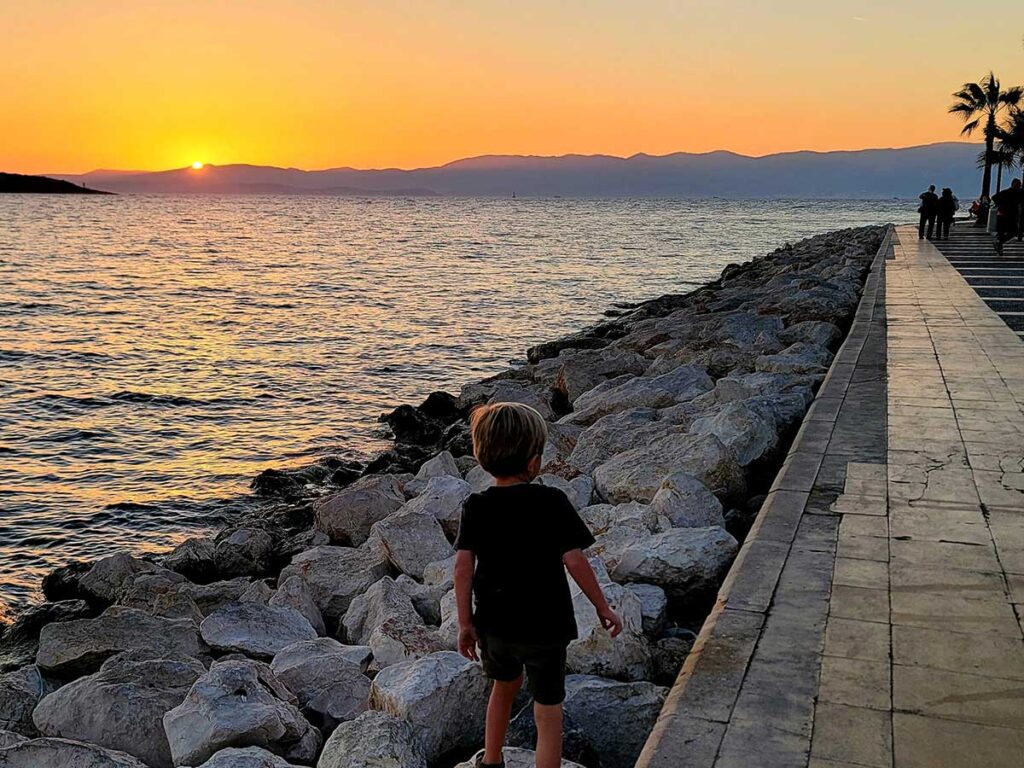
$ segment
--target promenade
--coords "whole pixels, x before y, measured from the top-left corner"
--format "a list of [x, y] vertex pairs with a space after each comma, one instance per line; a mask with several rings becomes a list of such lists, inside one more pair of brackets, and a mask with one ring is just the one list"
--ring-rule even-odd
[[774, 485], [637, 764], [643, 768], [734, 768], [954, 767], [1020, 768], [1024, 757], [1024, 344], [934, 245], [917, 239], [916, 228], [898, 227], [879, 251], [855, 321]]

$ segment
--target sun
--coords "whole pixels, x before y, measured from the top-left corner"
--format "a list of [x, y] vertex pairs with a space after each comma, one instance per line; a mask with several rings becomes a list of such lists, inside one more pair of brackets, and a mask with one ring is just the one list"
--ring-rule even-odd
[[191, 166], [194, 170], [199, 170], [203, 168], [204, 167], [204, 163], [200, 161], [197, 160], [192, 163]]

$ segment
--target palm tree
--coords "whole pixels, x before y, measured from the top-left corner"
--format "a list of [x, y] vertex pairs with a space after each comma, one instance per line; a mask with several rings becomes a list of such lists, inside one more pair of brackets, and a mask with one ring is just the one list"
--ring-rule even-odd
[[997, 137], [1000, 141], [996, 151], [1006, 152], [1019, 157], [1019, 163], [1022, 170], [1022, 181], [1024, 181], [1024, 110], [1015, 107], [1010, 113], [1004, 125], [997, 129]]
[[994, 155], [994, 147], [998, 126], [998, 118], [1004, 111], [1014, 109], [1024, 98], [1024, 88], [1017, 86], [1003, 90], [998, 79], [991, 73], [979, 83], [965, 83], [962, 89], [952, 94], [957, 101], [949, 108], [949, 112], [960, 116], [965, 122], [961, 135], [970, 137], [978, 127], [983, 125], [985, 140], [985, 161], [982, 188], [982, 196], [990, 195], [991, 179], [991, 166]]
[[984, 168], [986, 163], [986, 156], [989, 166], [996, 167], [996, 192], [998, 193], [1002, 187], [1002, 177], [1004, 169], [1012, 170], [1016, 164], [1016, 151], [1000, 141], [995, 147], [991, 153], [980, 152], [977, 157], [977, 168]]

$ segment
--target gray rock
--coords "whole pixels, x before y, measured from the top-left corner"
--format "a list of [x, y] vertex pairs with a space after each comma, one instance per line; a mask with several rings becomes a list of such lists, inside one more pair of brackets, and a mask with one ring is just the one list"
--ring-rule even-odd
[[689, 429], [692, 434], [712, 434], [733, 452], [741, 466], [747, 466], [772, 454], [778, 447], [778, 438], [774, 426], [774, 420], [770, 423], [741, 403], [730, 403], [725, 405], [715, 414], [695, 420]]
[[470, 486], [471, 492], [478, 493], [494, 485], [495, 481], [494, 477], [482, 467], [478, 465], [469, 471], [465, 477], [466, 481]]
[[802, 395], [808, 405], [814, 399], [811, 387], [812, 379], [804, 376], [765, 372], [757, 372], [748, 374], [732, 375], [718, 380], [715, 385], [715, 397], [718, 402], [728, 402], [747, 399], [759, 396], [772, 396], [791, 392]]
[[156, 616], [167, 618], [185, 618], [198, 623], [202, 621], [203, 615], [195, 601], [187, 594], [181, 591], [182, 583], [167, 580], [162, 574], [141, 574], [132, 579], [122, 590], [118, 599], [118, 605], [139, 609]]
[[162, 721], [164, 713], [180, 704], [192, 685], [206, 670], [200, 661], [186, 657], [145, 658], [146, 654], [130, 651], [106, 660], [98, 673], [81, 678], [44, 697], [35, 710], [34, 721], [40, 732], [46, 736], [85, 742], [132, 755], [153, 768], [172, 768], [173, 764]]
[[193, 621], [185, 619], [169, 619], [154, 617], [136, 609], [114, 606], [97, 618], [49, 624], [41, 631], [36, 664], [43, 670], [62, 677], [74, 677], [96, 671], [107, 658], [127, 650], [137, 650], [149, 653], [154, 657], [169, 655], [196, 657], [203, 653], [198, 628]]
[[96, 745], [55, 738], [40, 738], [23, 742], [4, 749], [0, 749], [0, 768], [150, 768], [134, 757], [127, 754], [106, 749]]
[[194, 684], [181, 704], [168, 712], [162, 720], [175, 765], [199, 765], [224, 748], [254, 746], [262, 747], [292, 762], [307, 764], [312, 762], [320, 746], [320, 733], [308, 723], [295, 705], [296, 699], [265, 664], [249, 660], [215, 662], [207, 673]]
[[256, 527], [242, 527], [226, 531], [217, 537], [216, 554], [217, 573], [230, 577], [248, 576], [265, 574], [272, 568], [276, 554], [276, 546], [274, 538], [266, 531]]
[[188, 596], [194, 601], [205, 617], [222, 606], [240, 599], [251, 583], [245, 576], [232, 579], [214, 582], [209, 584], [202, 585], [187, 583], [182, 584], [177, 588], [179, 592]]
[[569, 480], [550, 474], [544, 474], [537, 477], [533, 482], [561, 490], [566, 496], [575, 509], [579, 510], [590, 504], [594, 486], [593, 480], [587, 475], [579, 475]]
[[307, 718], [324, 732], [329, 733], [340, 723], [354, 718], [367, 709], [371, 681], [363, 673], [366, 668], [352, 658], [351, 649], [330, 638], [319, 638], [293, 644], [281, 650], [274, 658], [271, 667], [278, 678], [294, 695]]
[[661, 685], [673, 685], [681, 668], [693, 646], [693, 640], [688, 638], [674, 637], [665, 637], [658, 640], [652, 647], [652, 656], [654, 663], [654, 682]]
[[506, 379], [492, 379], [487, 381], [465, 385], [460, 392], [460, 400], [467, 405], [484, 403], [509, 402], [522, 403], [536, 409], [546, 421], [555, 420], [555, 414], [551, 404], [551, 390], [547, 385], [522, 382]]
[[314, 600], [311, 592], [302, 579], [297, 576], [292, 576], [279, 583], [277, 590], [271, 595], [268, 605], [275, 607], [284, 607], [294, 609], [306, 618], [317, 634], [322, 636], [326, 634], [326, 627], [321, 613]]
[[833, 356], [826, 347], [799, 342], [788, 347], [778, 354], [760, 356], [755, 363], [755, 371], [788, 374], [822, 374], [826, 372]]
[[647, 444], [650, 440], [671, 432], [685, 432], [684, 428], [672, 423], [658, 420], [658, 410], [651, 408], [630, 408], [600, 418], [581, 433], [567, 462], [572, 467], [582, 472], [591, 472], [602, 463], [615, 455]]
[[613, 503], [624, 503], [630, 501], [650, 502], [659, 489], [664, 478], [676, 472], [685, 472], [695, 477], [715, 493], [727, 496], [740, 494], [746, 486], [742, 470], [731, 451], [712, 435], [670, 434], [641, 447], [619, 454], [601, 465], [593, 473], [598, 493], [605, 499]]
[[406, 497], [413, 497], [422, 493], [431, 478], [441, 476], [447, 476], [462, 479], [462, 475], [455, 460], [449, 451], [443, 451], [422, 464], [414, 478], [405, 484], [404, 489]]
[[217, 546], [215, 540], [211, 537], [192, 537], [184, 541], [163, 558], [163, 563], [166, 567], [191, 579], [205, 581], [218, 576], [217, 562]]
[[619, 377], [605, 382], [579, 397], [574, 404], [574, 412], [562, 420], [566, 423], [589, 426], [602, 417], [614, 412], [636, 407], [664, 408], [693, 398], [713, 388], [715, 384], [702, 367], [683, 365], [666, 374], [650, 378], [644, 377]]
[[427, 768], [427, 762], [419, 745], [413, 726], [404, 719], [381, 711], [368, 711], [351, 721], [340, 724], [328, 740], [318, 763], [318, 768]]
[[15, 732], [27, 736], [33, 736], [37, 733], [31, 717], [33, 710], [45, 691], [45, 684], [39, 671], [35, 666], [28, 666], [0, 676], [0, 730]]
[[355, 596], [364, 592], [374, 583], [388, 573], [388, 563], [379, 552], [332, 546], [320, 546], [296, 555], [289, 566], [282, 570], [279, 580], [283, 581], [296, 575], [306, 584], [330, 631], [336, 627]]
[[424, 569], [423, 584], [431, 586], [440, 586], [448, 588], [445, 591], [452, 588], [454, 579], [454, 569], [456, 557], [454, 554], [444, 560], [428, 564]]
[[112, 603], [116, 601], [121, 592], [136, 577], [142, 574], [160, 574], [166, 581], [175, 583], [184, 581], [184, 576], [146, 561], [133, 557], [127, 553], [121, 552], [98, 561], [82, 578], [79, 583], [80, 589], [93, 600], [103, 603]]
[[364, 543], [369, 536], [372, 525], [394, 513], [404, 504], [406, 499], [401, 487], [393, 475], [371, 475], [362, 478], [340, 492], [314, 502], [314, 527], [329, 536], [334, 543], [357, 547]]
[[453, 541], [457, 534], [463, 503], [473, 491], [468, 483], [458, 478], [442, 475], [429, 479], [423, 491], [403, 507], [403, 512], [412, 513], [428, 513], [437, 519], [448, 538]]
[[592, 555], [599, 557], [606, 568], [613, 569], [625, 548], [631, 545], [638, 539], [668, 528], [668, 523], [654, 513], [650, 506], [636, 501], [620, 505], [592, 505], [581, 510], [581, 517], [588, 526], [595, 537], [595, 542], [588, 551]]
[[625, 585], [640, 601], [643, 634], [653, 638], [659, 636], [667, 624], [667, 617], [668, 599], [664, 589], [653, 584], [639, 583], [633, 583]]
[[425, 566], [432, 562], [445, 559], [453, 555], [454, 551], [446, 536], [434, 510], [418, 506], [412, 509], [403, 508], [393, 515], [375, 524], [371, 530], [371, 539], [378, 542], [384, 555], [393, 566], [401, 572], [418, 580], [422, 580]]
[[387, 620], [393, 618], [415, 625], [423, 623], [407, 592], [390, 577], [385, 576], [368, 588], [366, 592], [354, 598], [343, 619], [344, 636], [350, 643], [369, 645], [369, 639], [374, 630]]
[[[534, 768], [536, 764], [536, 754], [533, 750], [516, 747], [504, 747], [503, 754], [505, 768]], [[455, 768], [475, 768], [477, 759], [482, 757], [482, 750], [470, 760], [458, 764]], [[584, 768], [581, 765], [566, 759], [561, 759], [560, 768]]]
[[[592, 604], [575, 582], [570, 580], [570, 587], [578, 632], [578, 638], [570, 643], [567, 650], [567, 668], [573, 673], [592, 674], [623, 680], [642, 680], [650, 677], [652, 670], [651, 656], [642, 631], [641, 601], [627, 588], [607, 581], [605, 572], [602, 589], [609, 604], [622, 620], [624, 629], [615, 639], [602, 627]], [[596, 570], [604, 570], [599, 563]]]
[[642, 373], [648, 361], [640, 355], [633, 352], [612, 352], [604, 350], [574, 350], [569, 349], [561, 352], [554, 362], [559, 364], [552, 388], [561, 393], [572, 403], [585, 393], [593, 389], [605, 381], [625, 374], [638, 375]]
[[452, 588], [452, 584], [432, 585], [418, 583], [407, 575], [403, 574], [396, 579], [396, 583], [409, 597], [416, 611], [426, 624], [437, 626], [441, 623], [440, 601], [448, 591]]
[[693, 476], [683, 472], [676, 472], [664, 478], [653, 498], [650, 505], [653, 512], [668, 519], [673, 527], [700, 527], [715, 526], [724, 527], [723, 507], [715, 495], [702, 483]]
[[0, 750], [22, 743], [29, 740], [27, 737], [12, 731], [0, 730]]
[[678, 528], [653, 535], [636, 543], [625, 550], [612, 574], [614, 580], [621, 583], [649, 583], [662, 587], [672, 600], [683, 602], [705, 599], [718, 588], [738, 549], [737, 541], [721, 527], [708, 527], [704, 528]]
[[442, 651], [416, 660], [393, 665], [382, 670], [373, 681], [370, 700], [372, 708], [406, 719], [413, 727], [428, 762], [436, 760], [445, 753], [455, 749], [471, 749], [478, 745], [483, 736], [484, 719], [489, 693], [489, 684], [480, 667], [454, 652]]
[[594, 752], [600, 756], [602, 768], [632, 768], [657, 719], [668, 690], [646, 682], [618, 682], [588, 675], [568, 675], [566, 682], [565, 712], [582, 732]]
[[406, 618], [388, 618], [373, 630], [368, 641], [373, 656], [372, 667], [377, 670], [399, 663], [416, 659], [450, 648], [443, 642], [437, 629], [427, 627], [418, 621], [413, 622]]
[[248, 656], [268, 659], [287, 646], [299, 641], [315, 639], [318, 635], [306, 618], [295, 609], [267, 605], [260, 602], [250, 601], [232, 603], [220, 608], [205, 619], [200, 626], [202, 638], [210, 647], [223, 652], [238, 652]]
[[296, 768], [293, 764], [286, 761], [276, 755], [258, 747], [246, 747], [244, 748], [230, 748], [221, 750], [198, 768]]
[[256, 580], [245, 590], [237, 602], [254, 602], [268, 605], [274, 591], [264, 580]]
[[541, 462], [541, 474], [557, 474], [564, 469], [568, 459], [575, 447], [578, 437], [584, 431], [582, 427], [574, 425], [555, 423], [547, 423], [547, 436]]
[[843, 336], [842, 332], [834, 323], [819, 321], [804, 321], [790, 326], [779, 334], [779, 338], [786, 344], [792, 344], [800, 342], [817, 345], [829, 349], [834, 349]]

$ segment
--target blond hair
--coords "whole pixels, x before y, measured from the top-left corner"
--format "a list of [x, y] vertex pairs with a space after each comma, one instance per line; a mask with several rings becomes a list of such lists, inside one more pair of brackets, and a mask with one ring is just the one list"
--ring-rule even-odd
[[498, 477], [512, 477], [525, 472], [531, 459], [543, 453], [547, 435], [547, 426], [542, 416], [534, 409], [524, 404], [515, 402], [501, 402], [477, 407], [470, 416], [471, 435], [475, 457], [483, 468], [492, 475]]

